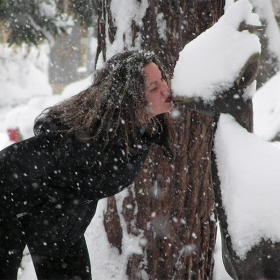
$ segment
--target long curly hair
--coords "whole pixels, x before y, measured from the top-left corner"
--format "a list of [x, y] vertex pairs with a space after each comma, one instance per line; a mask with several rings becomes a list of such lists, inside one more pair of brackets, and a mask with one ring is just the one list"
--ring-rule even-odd
[[[139, 128], [149, 123], [145, 132], [151, 136], [157, 132], [159, 127], [168, 139], [169, 132], [172, 128], [168, 113], [157, 116], [148, 121], [147, 106], [145, 83], [144, 67], [148, 64], [152, 62], [156, 64], [169, 85], [170, 81], [164, 67], [157, 57], [153, 52], [141, 50], [127, 50], [114, 56], [106, 62], [104, 67], [95, 72], [93, 82], [87, 89], [69, 99], [48, 108], [40, 115], [35, 119], [34, 130], [35, 135], [51, 129], [50, 126], [54, 124], [56, 128], [67, 133], [77, 133], [81, 132], [88, 137], [98, 139], [104, 142], [104, 148], [111, 142], [122, 139], [129, 150], [130, 142], [137, 143], [137, 134], [139, 134]], [[162, 146], [168, 147], [167, 141]]]

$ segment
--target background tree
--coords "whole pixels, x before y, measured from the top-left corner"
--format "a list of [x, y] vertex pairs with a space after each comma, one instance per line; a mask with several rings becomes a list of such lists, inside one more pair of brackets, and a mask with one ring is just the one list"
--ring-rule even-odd
[[67, 32], [67, 28], [72, 27], [72, 23], [69, 19], [69, 16], [79, 21], [80, 25], [85, 26], [92, 26], [96, 12], [96, 5], [94, 0], [88, 0], [84, 1], [76, 0], [60, 0], [56, 1], [52, 0], [32, 0], [28, 1], [22, 0], [0, 0], [0, 21], [4, 27], [4, 31], [7, 35], [7, 42], [11, 45], [21, 45], [22, 43], [26, 43], [30, 45], [37, 45], [46, 40], [50, 41], [56, 36]]
[[[85, 46], [82, 43], [82, 38], [86, 38], [87, 34], [87, 28], [93, 26], [96, 18], [96, 5], [94, 0], [88, 0], [84, 1], [76, 0], [33, 0], [29, 1], [17, 0], [13, 1], [7, 0], [2, 0], [0, 3], [0, 26], [2, 33], [2, 42], [10, 45], [22, 45], [23, 43], [36, 46], [47, 40], [50, 44], [49, 81], [53, 88], [54, 93], [60, 93], [65, 85], [84, 77], [78, 72], [78, 68], [84, 65], [83, 57], [87, 51]], [[85, 70], [84, 75], [88, 74]]]
[[[108, 199], [107, 211], [104, 215], [104, 225], [107, 233], [108, 241], [122, 253], [122, 241], [123, 231], [142, 237], [143, 254], [134, 254], [130, 256], [127, 265], [127, 273], [130, 279], [139, 279], [146, 274], [152, 279], [203, 279], [212, 278], [214, 261], [213, 257], [216, 235], [216, 228], [210, 159], [213, 129], [211, 118], [196, 112], [188, 110], [183, 106], [178, 106], [180, 116], [175, 120], [176, 139], [172, 146], [174, 150], [175, 158], [173, 164], [167, 164], [162, 157], [161, 151], [156, 148], [152, 149], [140, 175], [128, 195], [123, 200], [121, 214], [117, 207], [117, 203], [114, 196]], [[136, 13], [126, 28], [120, 35], [117, 16], [122, 13], [113, 10], [113, 1], [107, 0], [98, 0], [98, 39], [97, 60], [106, 60], [112, 53], [112, 49], [116, 50], [116, 46], [120, 46], [119, 51], [126, 47], [136, 46], [155, 51], [164, 63], [171, 75], [180, 51], [186, 44], [215, 23], [223, 13], [225, 1], [148, 1], [137, 1], [137, 11], [143, 15], [140, 21]], [[125, 230], [121, 224], [121, 219], [126, 222]]]
[[13, 44], [20, 45], [24, 43], [36, 45], [40, 43], [45, 39], [50, 40], [51, 37], [57, 35], [62, 32], [65, 32], [66, 24], [62, 24], [62, 15], [57, 13], [54, 5], [50, 4], [50, 1], [41, 1], [31, 0], [32, 1], [17, 0], [13, 1], [3, 0], [0, 3], [0, 21], [4, 24], [5, 30], [8, 35], [8, 42], [11, 46]]

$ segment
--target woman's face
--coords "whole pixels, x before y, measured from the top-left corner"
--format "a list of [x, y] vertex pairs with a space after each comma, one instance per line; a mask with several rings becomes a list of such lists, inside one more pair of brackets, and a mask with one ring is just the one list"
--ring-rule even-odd
[[155, 63], [151, 62], [144, 67], [144, 70], [146, 78], [146, 96], [148, 104], [148, 115], [149, 119], [155, 116], [160, 114], [169, 112], [172, 108], [172, 98], [171, 93], [166, 81], [162, 77], [161, 72], [158, 67]]

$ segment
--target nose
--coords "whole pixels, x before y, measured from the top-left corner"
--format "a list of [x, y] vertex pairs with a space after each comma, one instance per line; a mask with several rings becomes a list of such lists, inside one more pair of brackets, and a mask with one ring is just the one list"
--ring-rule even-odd
[[164, 80], [162, 80], [162, 92], [161, 90], [162, 94], [162, 95], [166, 96], [164, 95], [169, 95], [170, 94], [170, 90], [168, 85], [166, 81]]

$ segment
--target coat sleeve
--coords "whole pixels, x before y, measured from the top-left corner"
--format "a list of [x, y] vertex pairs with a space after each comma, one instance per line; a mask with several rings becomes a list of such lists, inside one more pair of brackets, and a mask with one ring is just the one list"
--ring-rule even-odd
[[146, 146], [146, 148], [141, 150], [135, 155], [131, 156], [122, 163], [115, 162], [114, 160], [104, 165], [102, 172], [102, 177], [100, 181], [96, 186], [96, 188], [101, 193], [102, 197], [106, 197], [114, 195], [130, 185], [135, 181], [145, 161], [150, 149], [150, 146]]
[[59, 170], [63, 174], [68, 174], [63, 179], [60, 175], [60, 180], [65, 182], [73, 190], [79, 193], [79, 196], [90, 200], [95, 199], [99, 199], [113, 195], [119, 192], [134, 182], [140, 171], [152, 145], [151, 142], [139, 148], [137, 153], [126, 155], [120, 146], [116, 145], [105, 151], [103, 151], [95, 142], [91, 145], [88, 143], [78, 143], [75, 141], [71, 146], [73, 150], [71, 157], [75, 159], [72, 165], [61, 165], [62, 161], [57, 165]]
[[137, 153], [131, 154], [127, 157], [123, 150], [117, 145], [110, 149], [104, 151], [100, 148], [99, 144], [93, 141], [83, 141], [73, 137], [69, 137], [58, 134], [54, 135], [49, 135], [41, 134], [8, 147], [0, 152], [0, 191], [2, 196], [6, 191], [10, 192], [19, 187], [25, 189], [29, 192], [36, 189], [36, 195], [47, 195], [54, 187], [60, 192], [69, 193], [74, 197], [78, 197], [90, 200], [96, 200], [113, 195], [117, 193], [134, 182], [148, 154], [151, 144], [145, 145], [139, 149]]

